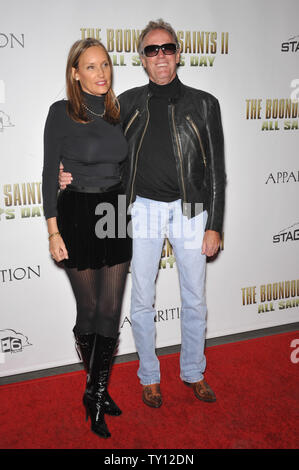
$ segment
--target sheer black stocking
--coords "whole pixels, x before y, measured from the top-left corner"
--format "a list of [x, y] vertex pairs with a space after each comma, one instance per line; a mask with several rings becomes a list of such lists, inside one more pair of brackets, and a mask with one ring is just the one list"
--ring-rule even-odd
[[80, 335], [96, 333], [103, 336], [115, 338], [118, 333], [122, 302], [129, 262], [111, 266], [105, 266], [100, 269], [87, 269], [79, 272], [76, 268], [65, 268], [67, 274], [70, 280], [75, 297], [77, 306], [77, 315], [75, 328], [75, 332]]

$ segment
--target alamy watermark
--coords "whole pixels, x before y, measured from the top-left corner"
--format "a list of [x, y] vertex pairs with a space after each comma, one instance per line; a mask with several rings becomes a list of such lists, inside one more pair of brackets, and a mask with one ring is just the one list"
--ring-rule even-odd
[[295, 89], [291, 92], [290, 96], [290, 99], [293, 101], [298, 101], [299, 99], [299, 78], [294, 78], [291, 82], [290, 87]]
[[[142, 197], [127, 208], [126, 195], [118, 195], [118, 204], [116, 209], [112, 203], [106, 202], [98, 203], [94, 213], [100, 217], [95, 226], [95, 232], [97, 237], [101, 239], [106, 238], [125, 238], [128, 236], [135, 239], [139, 238], [150, 239], [155, 239], [163, 237], [170, 240], [178, 238], [184, 240], [184, 248], [189, 249], [199, 248], [202, 242], [207, 214], [203, 209], [203, 203], [184, 203], [182, 208], [180, 200], [169, 203], [165, 203], [146, 199], [145, 203]], [[127, 217], [131, 214], [131, 218]]]
[[290, 359], [293, 364], [295, 364], [299, 363], [299, 339], [293, 339], [291, 342], [290, 347], [295, 349], [291, 352]]

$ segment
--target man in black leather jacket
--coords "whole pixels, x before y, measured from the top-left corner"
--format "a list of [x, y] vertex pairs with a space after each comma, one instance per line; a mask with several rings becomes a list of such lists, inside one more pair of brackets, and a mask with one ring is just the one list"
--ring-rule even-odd
[[[129, 157], [123, 169], [123, 176], [132, 210], [133, 243], [131, 316], [133, 333], [140, 361], [138, 374], [143, 388], [142, 399], [150, 407], [159, 407], [162, 403], [159, 362], [155, 353], [155, 311], [154, 307], [155, 285], [164, 237], [168, 237], [173, 247], [179, 274], [182, 304], [181, 315], [181, 334], [180, 376], [184, 383], [192, 388], [197, 399], [209, 402], [216, 401], [215, 394], [203, 377], [206, 362], [204, 352], [206, 322], [205, 277], [206, 256], [214, 256], [219, 249], [223, 221], [225, 184], [224, 145], [219, 105], [217, 99], [208, 93], [187, 86], [181, 83], [177, 76], [176, 71], [180, 58], [179, 44], [173, 28], [162, 20], [148, 23], [139, 40], [139, 53], [150, 80], [149, 84], [126, 91], [119, 97], [123, 129], [129, 144]], [[200, 243], [196, 247], [186, 248], [184, 234], [177, 237], [170, 234], [179, 225], [191, 233], [189, 223], [196, 225], [196, 238], [201, 233]], [[180, 213], [176, 222], [174, 215]]]

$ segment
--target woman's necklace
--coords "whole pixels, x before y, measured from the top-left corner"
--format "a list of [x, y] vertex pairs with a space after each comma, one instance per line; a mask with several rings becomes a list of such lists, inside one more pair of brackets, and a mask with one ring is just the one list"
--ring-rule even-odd
[[92, 114], [98, 117], [102, 117], [101, 118], [103, 117], [105, 113], [105, 109], [104, 108], [104, 112], [100, 114], [94, 112], [90, 109], [83, 103], [82, 102], [83, 107]]

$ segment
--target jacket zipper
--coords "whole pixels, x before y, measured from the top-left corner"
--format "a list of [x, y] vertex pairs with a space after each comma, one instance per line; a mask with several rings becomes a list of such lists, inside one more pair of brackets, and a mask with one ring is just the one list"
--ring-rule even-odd
[[174, 109], [175, 109], [174, 105], [170, 105], [172, 106], [172, 118], [173, 128], [176, 140], [178, 151], [179, 158], [180, 162], [181, 172], [181, 177], [182, 185], [184, 196], [184, 201], [182, 202], [186, 202], [187, 200], [186, 195], [185, 184], [183, 176], [183, 170], [182, 155], [180, 146], [178, 133], [175, 124], [174, 113]]
[[130, 127], [138, 115], [139, 114], [139, 110], [137, 108], [134, 114], [131, 118], [128, 124], [127, 125], [126, 129], [125, 129], [124, 133], [125, 137]]
[[[147, 99], [147, 106], [146, 104], [147, 112], [147, 118], [145, 126], [140, 140], [138, 148], [136, 154], [136, 158], [134, 172], [132, 182], [130, 200], [130, 204], [132, 203], [133, 195], [133, 190], [136, 176], [139, 153], [145, 134], [148, 126], [150, 114], [149, 113], [148, 103], [149, 99]], [[136, 110], [135, 114], [130, 121], [127, 127], [126, 131], [133, 121], [139, 112], [139, 110]]]
[[199, 130], [198, 129], [196, 125], [190, 116], [191, 115], [187, 115], [186, 118], [190, 123], [196, 134], [198, 138], [202, 154], [204, 166], [206, 167], [206, 157], [203, 146], [202, 141]]

